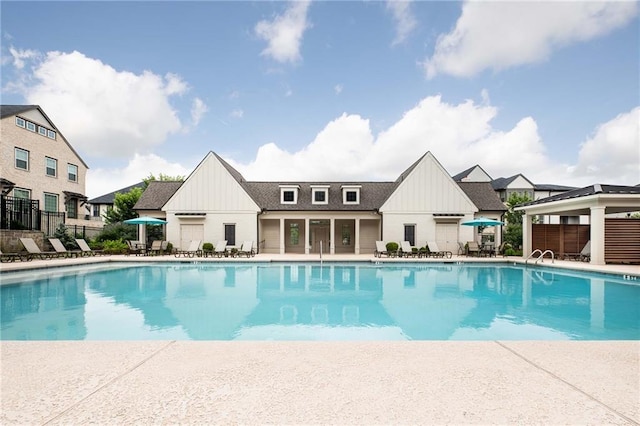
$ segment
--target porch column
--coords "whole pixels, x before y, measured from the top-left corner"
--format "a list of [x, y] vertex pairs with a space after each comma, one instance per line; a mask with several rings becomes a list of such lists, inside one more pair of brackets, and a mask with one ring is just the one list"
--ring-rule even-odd
[[590, 208], [590, 237], [591, 259], [590, 263], [598, 265], [605, 265], [605, 206], [595, 206]]
[[354, 254], [357, 254], [356, 255], [360, 254], [360, 219], [356, 217], [355, 222], [355, 229], [354, 233], [355, 243]]
[[309, 232], [310, 221], [309, 218], [305, 218], [305, 222], [304, 241], [304, 250], [305, 254], [310, 254], [309, 237], [310, 233]]
[[330, 254], [335, 254], [335, 219], [331, 217], [330, 222]]
[[522, 217], [523, 246], [523, 257], [526, 258], [531, 254], [532, 250], [532, 216], [526, 213], [526, 210], [525, 213]]
[[280, 222], [280, 233], [279, 252], [281, 254], [285, 254], [285, 219], [281, 217]]

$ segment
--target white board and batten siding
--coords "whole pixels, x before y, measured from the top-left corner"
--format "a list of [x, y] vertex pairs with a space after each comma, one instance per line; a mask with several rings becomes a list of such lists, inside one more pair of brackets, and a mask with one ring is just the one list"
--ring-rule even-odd
[[[258, 206], [211, 151], [165, 205], [163, 209], [167, 212], [167, 237], [170, 242], [183, 244], [187, 234], [193, 235], [197, 226], [202, 230], [202, 242], [210, 242], [215, 245], [220, 240], [224, 240], [224, 224], [235, 224], [236, 234], [236, 245], [240, 245], [242, 241], [250, 240], [257, 244], [257, 213], [261, 210]], [[202, 216], [187, 216], [183, 214], [202, 214]]]
[[[400, 242], [404, 237], [404, 226], [408, 224], [415, 224], [415, 244], [420, 247], [430, 240], [436, 240], [437, 234], [444, 238], [443, 242], [447, 242], [450, 238], [454, 238], [450, 219], [439, 226], [435, 215], [455, 214], [462, 215], [460, 222], [471, 218], [478, 209], [429, 151], [419, 162], [379, 210], [383, 213], [383, 240]], [[457, 252], [457, 242], [444, 245], [451, 251]], [[459, 230], [457, 238], [466, 231]], [[456, 227], [460, 227], [459, 222], [454, 222]]]

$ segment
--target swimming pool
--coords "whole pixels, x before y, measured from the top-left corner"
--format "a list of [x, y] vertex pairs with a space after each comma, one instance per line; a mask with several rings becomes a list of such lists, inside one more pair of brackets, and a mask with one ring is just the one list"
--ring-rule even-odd
[[99, 265], [55, 268], [47, 270], [0, 274], [1, 328], [0, 340], [428, 340], [634, 340], [640, 339], [640, 285], [631, 285], [618, 275], [574, 272], [554, 268], [506, 264], [385, 264], [250, 263], [244, 264], [170, 263], [162, 264], [111, 263]]

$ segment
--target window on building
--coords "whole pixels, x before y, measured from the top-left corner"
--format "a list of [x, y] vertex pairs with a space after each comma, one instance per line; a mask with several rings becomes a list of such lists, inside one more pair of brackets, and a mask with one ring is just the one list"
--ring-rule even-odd
[[350, 185], [348, 186], [342, 186], [343, 198], [343, 204], [359, 204], [359, 198], [360, 190], [361, 186], [357, 185]]
[[23, 119], [19, 117], [16, 117], [16, 124], [18, 127], [25, 128], [26, 126], [26, 121]]
[[298, 185], [280, 185], [281, 200], [281, 204], [296, 204], [298, 195], [299, 187]]
[[36, 125], [34, 123], [27, 121], [26, 122], [26, 129], [33, 132], [36, 132]]
[[49, 157], [45, 157], [46, 173], [47, 176], [56, 177], [57, 175], [57, 160]]
[[67, 201], [66, 206], [66, 210], [68, 219], [69, 218], [76, 219], [77, 217], [77, 210], [78, 200], [75, 198], [71, 198]]
[[329, 185], [311, 185], [312, 193], [312, 204], [320, 204], [324, 205], [328, 204], [328, 195]]
[[38, 126], [38, 133], [43, 136], [46, 136], [47, 134], [47, 129], [41, 126]]
[[56, 194], [45, 193], [44, 196], [44, 210], [48, 212], [58, 212], [58, 195]]
[[18, 188], [14, 188], [13, 191], [13, 196], [14, 198], [25, 199], [30, 199], [31, 195], [30, 190]]
[[225, 240], [227, 240], [227, 245], [231, 246], [235, 246], [236, 242], [236, 235], [235, 224], [226, 224], [224, 225], [225, 229], [224, 230]]
[[29, 170], [29, 151], [18, 148], [15, 148], [15, 167], [19, 169], [28, 170]]
[[290, 226], [290, 244], [293, 245], [298, 245], [299, 243], [299, 234], [300, 236], [299, 228], [299, 224], [297, 223], [291, 223]]
[[411, 246], [415, 246], [415, 225], [413, 224], [407, 224], [405, 225], [404, 226], [404, 241], [408, 241], [409, 242]]
[[99, 218], [101, 216], [100, 211], [100, 205], [93, 205], [92, 208], [92, 215], [93, 217], [97, 217]]
[[78, 180], [78, 166], [72, 164], [68, 164], [68, 180], [73, 182], [77, 182]]
[[343, 224], [341, 228], [342, 244], [342, 245], [347, 246], [351, 245], [351, 229], [350, 225], [346, 224]]
[[54, 140], [56, 139], [56, 132], [55, 132], [51, 130], [47, 130], [47, 137]]

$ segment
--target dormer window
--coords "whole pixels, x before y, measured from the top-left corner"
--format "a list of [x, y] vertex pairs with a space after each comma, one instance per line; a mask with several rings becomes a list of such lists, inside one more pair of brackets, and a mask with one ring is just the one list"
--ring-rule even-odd
[[281, 199], [281, 204], [297, 204], [298, 193], [300, 187], [297, 185], [280, 185]]
[[361, 185], [344, 185], [341, 187], [343, 196], [343, 204], [348, 205], [358, 205], [360, 200], [360, 193]]
[[320, 205], [324, 205], [328, 204], [328, 193], [329, 185], [311, 185], [312, 193], [312, 204]]

